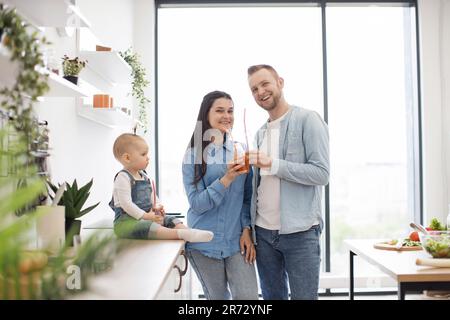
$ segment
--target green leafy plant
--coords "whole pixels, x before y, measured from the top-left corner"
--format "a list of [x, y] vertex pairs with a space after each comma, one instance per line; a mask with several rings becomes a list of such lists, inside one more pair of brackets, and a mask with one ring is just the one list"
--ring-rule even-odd
[[132, 47], [123, 52], [119, 52], [122, 58], [131, 66], [132, 70], [132, 96], [136, 98], [138, 102], [139, 112], [139, 124], [146, 134], [147, 130], [148, 124], [147, 110], [147, 106], [150, 101], [145, 95], [144, 89], [149, 85], [149, 81], [146, 78], [146, 71], [141, 62], [138, 54], [132, 51]]
[[[16, 176], [9, 176], [1, 179], [0, 208], [0, 299], [28, 299], [36, 297], [38, 293], [37, 285], [41, 280], [28, 277], [29, 270], [37, 271], [35, 267], [26, 261], [24, 257], [28, 239], [27, 234], [35, 218], [34, 214], [27, 214], [20, 218], [12, 219], [12, 212], [17, 209], [22, 207], [27, 203], [31, 201], [42, 191], [44, 186], [40, 180], [36, 180], [20, 190], [14, 188]], [[17, 170], [22, 173], [23, 168]], [[0, 168], [2, 163], [0, 161]]]
[[443, 226], [443, 225], [437, 218], [433, 218], [430, 222], [429, 228], [432, 230], [443, 231], [441, 230], [446, 230], [445, 226]]
[[[33, 104], [49, 90], [48, 81], [48, 75], [41, 71], [45, 67], [40, 48], [43, 45], [51, 44], [44, 37], [40, 37], [37, 31], [32, 31], [28, 24], [24, 22], [14, 9], [10, 9], [0, 4], [0, 29], [2, 33], [0, 45], [9, 57], [11, 64], [16, 65], [18, 70], [15, 82], [9, 86], [0, 87], [0, 101], [1, 111], [8, 115], [8, 137], [13, 137], [21, 147], [16, 149], [9, 147], [8, 165], [4, 171], [8, 173], [15, 172], [16, 168], [20, 166], [28, 167], [33, 165], [37, 159], [39, 145], [35, 142], [43, 140], [33, 112]], [[22, 175], [16, 182], [17, 188], [23, 188], [33, 184], [35, 177], [30, 169], [27, 174]], [[40, 201], [37, 195], [35, 200], [26, 204], [17, 210], [17, 216], [33, 209]]]
[[[65, 206], [66, 232], [66, 242], [71, 245], [72, 243], [73, 236], [80, 233], [81, 225], [81, 221], [77, 219], [83, 216], [98, 206], [100, 202], [86, 208], [82, 209], [90, 194], [90, 189], [93, 184], [93, 178], [85, 185], [79, 188], [76, 179], [75, 179], [71, 185], [66, 182], [66, 188], [61, 199], [58, 204], [59, 205]], [[62, 184], [58, 184], [58, 187], [48, 181], [47, 183], [50, 189], [55, 193]], [[55, 197], [50, 194], [50, 198], [52, 199]]]
[[[83, 242], [76, 252], [65, 246], [54, 256], [49, 256], [46, 251], [30, 249], [30, 243], [29, 233], [36, 220], [44, 214], [31, 211], [20, 217], [14, 217], [13, 212], [32, 200], [45, 189], [45, 184], [38, 178], [22, 189], [14, 189], [15, 180], [22, 175], [33, 168], [18, 167], [16, 174], [0, 179], [0, 300], [37, 299], [62, 299], [85, 290], [89, 289], [89, 279], [93, 274], [108, 269], [112, 264], [113, 258], [126, 247], [116, 244], [114, 235], [107, 235], [97, 232]], [[73, 266], [80, 267], [80, 287], [72, 288], [68, 286], [71, 274], [69, 272]], [[0, 131], [0, 139], [5, 135], [5, 131]], [[6, 164], [0, 160], [0, 170]]]
[[18, 72], [15, 83], [11, 86], [0, 88], [0, 96], [1, 106], [9, 115], [11, 119], [10, 122], [15, 130], [20, 133], [17, 137], [28, 147], [21, 150], [21, 154], [15, 156], [24, 156], [27, 162], [33, 162], [32, 149], [32, 142], [38, 139], [39, 134], [37, 126], [33, 122], [33, 103], [37, 101], [38, 97], [42, 96], [49, 90], [48, 81], [48, 75], [40, 71], [44, 67], [44, 63], [40, 49], [42, 45], [50, 44], [44, 37], [40, 38], [37, 31], [30, 32], [28, 24], [24, 22], [14, 9], [8, 9], [0, 5], [0, 28], [2, 31], [2, 41], [0, 45], [5, 47], [9, 50], [11, 64], [18, 64]]
[[78, 76], [82, 69], [86, 66], [87, 60], [85, 61], [81, 60], [77, 57], [71, 59], [66, 55], [64, 55], [63, 60], [62, 67], [63, 65], [63, 72], [64, 76]]
[[[112, 265], [113, 258], [125, 247], [117, 244], [113, 235], [107, 235], [97, 232], [83, 242], [76, 253], [64, 246], [56, 256], [50, 256], [43, 250], [29, 250], [29, 232], [35, 221], [41, 214], [31, 211], [20, 217], [12, 218], [12, 212], [32, 200], [46, 188], [41, 180], [36, 180], [25, 188], [19, 189], [12, 188], [16, 176], [8, 176], [0, 180], [0, 246], [0, 300], [15, 299], [61, 299], [80, 292], [89, 289], [89, 277], [108, 268]], [[69, 270], [70, 266], [80, 267], [80, 287], [72, 288], [67, 285], [70, 275]], [[25, 169], [21, 166], [17, 171], [17, 175], [21, 175]], [[3, 169], [4, 163], [0, 161], [0, 169]], [[5, 134], [0, 131], [0, 137]]]

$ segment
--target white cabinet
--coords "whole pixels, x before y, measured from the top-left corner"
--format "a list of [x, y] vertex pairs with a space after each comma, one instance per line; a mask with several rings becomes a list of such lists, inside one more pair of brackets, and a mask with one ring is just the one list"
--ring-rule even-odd
[[89, 281], [89, 290], [76, 295], [73, 299], [103, 299], [116, 300], [120, 299], [143, 300], [172, 300], [191, 299], [191, 267], [186, 268], [187, 259], [183, 256], [184, 241], [180, 240], [130, 240], [123, 239], [119, 240], [125, 249], [115, 257], [113, 265], [111, 269], [102, 273], [92, 276]]
[[189, 300], [192, 298], [191, 289], [191, 270], [188, 261], [183, 249], [178, 257], [176, 261], [172, 266], [171, 270], [157, 294], [156, 297], [157, 300]]

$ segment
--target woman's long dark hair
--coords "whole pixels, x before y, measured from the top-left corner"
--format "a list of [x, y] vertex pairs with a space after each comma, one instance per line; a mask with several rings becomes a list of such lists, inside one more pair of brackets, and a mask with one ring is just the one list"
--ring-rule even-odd
[[[205, 95], [201, 104], [197, 119], [197, 124], [201, 123], [201, 136], [199, 136], [200, 131], [197, 127], [195, 128], [190, 141], [189, 146], [191, 150], [195, 150], [195, 164], [194, 177], [193, 184], [196, 185], [203, 177], [206, 173], [207, 167], [203, 154], [204, 150], [212, 141], [204, 141], [203, 138], [206, 131], [212, 128], [209, 122], [208, 117], [209, 112], [213, 104], [217, 99], [222, 98], [232, 100], [231, 96], [227, 93], [222, 91], [214, 91]], [[201, 148], [197, 145], [201, 140]], [[201, 165], [199, 162], [201, 158]], [[196, 133], [198, 136], [195, 138]]]

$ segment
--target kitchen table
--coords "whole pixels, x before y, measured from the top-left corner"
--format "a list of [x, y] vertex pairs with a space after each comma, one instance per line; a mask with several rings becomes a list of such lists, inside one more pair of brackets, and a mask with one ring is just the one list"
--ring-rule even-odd
[[398, 283], [398, 300], [405, 300], [405, 293], [419, 292], [426, 290], [450, 290], [450, 268], [436, 268], [424, 266], [417, 266], [415, 262], [417, 258], [427, 258], [431, 257], [423, 250], [417, 251], [391, 251], [375, 249], [373, 245], [380, 241], [374, 240], [355, 240], [344, 240], [344, 243], [349, 250], [350, 263], [349, 296], [350, 300], [354, 300], [354, 256], [357, 255], [372, 264], [391, 277]]

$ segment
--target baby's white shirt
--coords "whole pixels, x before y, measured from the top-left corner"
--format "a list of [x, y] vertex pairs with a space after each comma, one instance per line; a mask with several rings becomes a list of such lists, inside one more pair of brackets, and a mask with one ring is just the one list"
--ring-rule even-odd
[[[117, 176], [114, 182], [113, 195], [113, 199], [115, 207], [121, 207], [127, 214], [136, 219], [140, 220], [146, 212], [138, 207], [137, 205], [132, 202], [131, 189], [131, 184], [130, 177], [124, 172], [120, 172]], [[160, 199], [156, 198], [156, 203], [159, 204], [159, 200]], [[152, 193], [154, 192], [152, 189]]]

